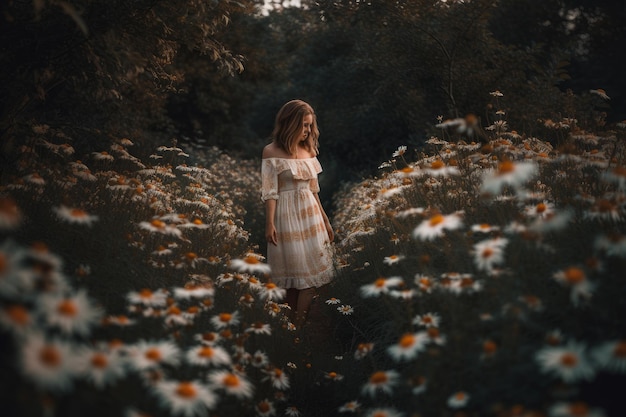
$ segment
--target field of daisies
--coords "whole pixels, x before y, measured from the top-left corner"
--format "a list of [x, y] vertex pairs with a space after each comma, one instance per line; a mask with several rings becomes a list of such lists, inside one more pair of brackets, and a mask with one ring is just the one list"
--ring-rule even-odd
[[85, 146], [85, 141], [45, 125], [35, 125], [11, 152], [11, 170], [0, 185], [0, 387], [3, 416], [321, 416], [410, 417], [414, 416], [609, 417], [621, 415], [626, 373], [626, 149], [624, 124], [598, 132], [584, 131], [574, 118], [544, 122], [562, 138], [558, 145], [511, 131], [503, 120], [484, 127], [486, 139], [480, 142], [467, 140], [471, 119], [440, 120], [439, 131], [420, 150], [401, 147], [379, 168], [377, 176], [343, 186], [334, 197], [336, 280], [318, 292], [308, 323], [298, 330], [290, 321], [283, 290], [274, 285], [260, 245], [264, 213], [260, 198], [260, 161], [239, 161], [215, 149], [187, 148], [174, 143], [147, 150], [127, 138], [113, 138], [96, 151]]

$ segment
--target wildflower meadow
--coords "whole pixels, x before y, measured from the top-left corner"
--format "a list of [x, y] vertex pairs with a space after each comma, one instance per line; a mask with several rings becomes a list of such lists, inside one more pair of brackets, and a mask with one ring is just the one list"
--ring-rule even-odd
[[[543, 123], [561, 138], [557, 143], [513, 131], [500, 113], [490, 125], [478, 126], [468, 118], [441, 120], [421, 149], [398, 148], [378, 169], [377, 175], [341, 187], [334, 196], [336, 280], [318, 292], [308, 323], [297, 329], [291, 322], [284, 290], [273, 285], [261, 244], [264, 213], [260, 198], [260, 160], [239, 160], [217, 150], [172, 143], [146, 150], [132, 139], [111, 137], [101, 149], [46, 125], [32, 125], [11, 155], [13, 174], [0, 185], [0, 315], [2, 416], [315, 416], [352, 415], [372, 417], [484, 416], [617, 417], [625, 410], [621, 393], [626, 385], [626, 224], [626, 132], [623, 122], [596, 132], [584, 130], [573, 117]], [[478, 127], [484, 132], [480, 142], [471, 130]]]

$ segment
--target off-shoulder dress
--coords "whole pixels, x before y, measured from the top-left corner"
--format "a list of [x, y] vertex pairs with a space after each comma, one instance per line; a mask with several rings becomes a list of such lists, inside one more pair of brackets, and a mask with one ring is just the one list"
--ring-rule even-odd
[[261, 177], [262, 175], [261, 200], [277, 199], [275, 217], [278, 245], [268, 244], [267, 253], [267, 262], [271, 269], [271, 280], [280, 287], [301, 289], [321, 286], [330, 282], [334, 275], [334, 269], [330, 243], [323, 216], [314, 193], [319, 193], [318, 175], [322, 170], [321, 165], [316, 157], [301, 159], [275, 158], [262, 158]]

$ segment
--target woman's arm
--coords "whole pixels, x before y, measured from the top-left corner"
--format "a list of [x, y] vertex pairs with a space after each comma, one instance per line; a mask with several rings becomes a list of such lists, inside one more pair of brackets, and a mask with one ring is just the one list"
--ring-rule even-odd
[[276, 206], [277, 200], [273, 199], [269, 199], [265, 201], [266, 215], [266, 222], [265, 233], [266, 241], [276, 246], [277, 244], [277, 233], [274, 222], [276, 210]]
[[319, 193], [314, 193], [314, 195], [318, 204], [320, 210], [322, 214], [330, 242], [334, 242], [334, 232], [329, 220], [324, 210], [318, 194]]

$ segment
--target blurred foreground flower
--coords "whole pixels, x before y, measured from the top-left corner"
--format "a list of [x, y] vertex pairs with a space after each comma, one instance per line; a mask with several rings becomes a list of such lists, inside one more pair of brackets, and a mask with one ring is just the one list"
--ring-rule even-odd
[[497, 169], [485, 171], [481, 188], [481, 193], [492, 195], [498, 195], [502, 191], [504, 187], [509, 186], [517, 190], [534, 176], [538, 174], [538, 168], [535, 162], [516, 162], [505, 160], [498, 164]]
[[252, 253], [247, 253], [243, 259], [233, 259], [229, 262], [231, 267], [239, 272], [247, 272], [253, 274], [257, 274], [257, 273], [265, 275], [270, 273], [271, 269], [269, 265], [262, 262], [263, 257], [260, 255]]
[[550, 373], [568, 383], [573, 383], [582, 380], [589, 380], [595, 375], [595, 371], [585, 355], [585, 347], [584, 343], [570, 342], [565, 346], [549, 347], [543, 348], [536, 353], [535, 358], [544, 373]]
[[448, 215], [443, 215], [438, 213], [423, 221], [413, 231], [413, 237], [423, 241], [427, 240], [428, 241], [433, 240], [444, 235], [444, 230], [455, 230], [463, 226], [462, 216], [462, 212], [458, 212]]

